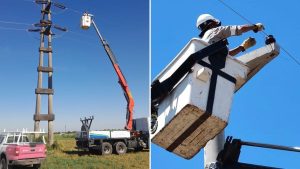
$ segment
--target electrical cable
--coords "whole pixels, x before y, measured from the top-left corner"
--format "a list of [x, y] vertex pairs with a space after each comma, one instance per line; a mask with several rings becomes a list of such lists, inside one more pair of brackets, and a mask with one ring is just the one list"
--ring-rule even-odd
[[66, 10], [69, 10], [75, 13], [82, 14], [84, 13], [78, 10], [67, 7]]
[[[240, 13], [224, 2], [225, 1], [220, 0], [216, 0], [218, 1], [224, 5], [226, 7], [236, 14], [244, 20], [250, 24], [253, 24], [250, 20], [245, 17]], [[299, 67], [300, 65], [300, 61], [289, 52], [281, 45], [277, 42], [277, 43], [286, 54], [297, 64], [298, 64]], [[268, 36], [267, 32], [263, 30], [261, 31], [264, 35]]]
[[[51, 12], [54, 14], [59, 14], [63, 13], [68, 10], [69, 10], [75, 13], [82, 14], [83, 12], [79, 10], [74, 9], [69, 7], [67, 7], [63, 10], [61, 11], [63, 12]], [[23, 0], [23, 1], [35, 3], [36, 4], [34, 0]]]
[[63, 37], [67, 32], [64, 32], [60, 34], [55, 34], [53, 37], [53, 39], [58, 39]]
[[55, 15], [59, 15], [65, 13], [66, 11], [66, 9], [62, 10], [58, 10], [60, 11], [58, 12], [51, 10], [51, 13]]
[[[73, 31], [69, 30], [68, 31], [63, 33], [59, 35], [54, 36], [53, 38], [56, 39], [63, 37], [66, 33], [70, 33], [76, 35], [74, 36], [82, 37], [94, 40], [98, 40], [95, 37], [89, 36], [88, 35]], [[29, 32], [28, 29], [21, 28], [9, 27], [4, 26], [0, 26], [0, 30], [4, 30], [17, 31], [22, 31]], [[24, 25], [28, 25], [32, 26], [33, 24], [19, 22], [7, 21], [0, 20], [0, 23], [15, 24]], [[35, 37], [34, 39], [36, 39]]]
[[[60, 38], [66, 34], [67, 33], [71, 33], [78, 36], [87, 38], [95, 40], [97, 39], [91, 36], [86, 36], [88, 35], [84, 34], [77, 32], [69, 30], [68, 31], [60, 35], [56, 35], [56, 37], [54, 36], [53, 38]], [[19, 22], [3, 20], [0, 20], [0, 23], [7, 24], [24, 25], [29, 26], [33, 26], [34, 24], [27, 23], [23, 22]], [[20, 31], [24, 31], [28, 32], [28, 29], [17, 28], [9, 27], [0, 26], [0, 29], [3, 30], [11, 30]], [[65, 9], [81, 15], [84, 12], [71, 8], [68, 7]], [[23, 0], [27, 2], [33, 2], [33, 3], [36, 1], [30, 0]]]
[[40, 40], [38, 38], [34, 37], [33, 37], [31, 33], [29, 33], [28, 29], [17, 28], [7, 27], [0, 26], [0, 30], [16, 31], [24, 31], [28, 34], [27, 35], [36, 40]]
[[[227, 4], [221, 0], [217, 0], [221, 3], [226, 7], [236, 14], [241, 18], [247, 22], [249, 23], [247, 24], [254, 25], [254, 23], [252, 22], [237, 11]], [[268, 35], [264, 30], [260, 31], [262, 32], [266, 35], [264, 36], [268, 36]]]
[[21, 22], [17, 22], [2, 20], [0, 20], [0, 23], [9, 24], [23, 25], [31, 26], [34, 24], [25, 23]]
[[99, 40], [93, 36], [88, 36], [85, 34], [73, 31], [69, 30], [67, 32], [74, 34], [78, 36], [79, 36], [91, 39], [95, 40]]
[[4, 27], [0, 26], [0, 29], [3, 30], [10, 30], [23, 31], [27, 31], [27, 29], [16, 28], [8, 27]]

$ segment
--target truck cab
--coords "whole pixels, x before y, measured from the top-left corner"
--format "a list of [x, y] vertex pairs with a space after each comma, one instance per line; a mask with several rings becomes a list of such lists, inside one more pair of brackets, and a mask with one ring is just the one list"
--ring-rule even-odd
[[41, 132], [26, 132], [4, 132], [0, 133], [0, 169], [7, 169], [13, 166], [30, 166], [34, 168], [40, 168], [41, 164], [46, 158], [46, 148], [44, 136], [45, 133]]

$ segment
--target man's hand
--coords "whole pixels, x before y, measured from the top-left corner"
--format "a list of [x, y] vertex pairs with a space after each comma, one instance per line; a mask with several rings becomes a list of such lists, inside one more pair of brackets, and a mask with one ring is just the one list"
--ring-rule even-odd
[[253, 30], [256, 34], [258, 31], [261, 31], [265, 29], [263, 24], [262, 23], [258, 23], [254, 25], [254, 28]]
[[243, 47], [244, 50], [242, 51], [244, 51], [249, 48], [255, 45], [256, 44], [256, 40], [254, 38], [250, 37], [245, 40], [244, 41], [240, 46]]
[[241, 52], [243, 52], [247, 49], [255, 45], [256, 44], [256, 40], [254, 38], [250, 37], [244, 41], [241, 45], [233, 49], [232, 49], [229, 51], [229, 55], [234, 56], [240, 53]]

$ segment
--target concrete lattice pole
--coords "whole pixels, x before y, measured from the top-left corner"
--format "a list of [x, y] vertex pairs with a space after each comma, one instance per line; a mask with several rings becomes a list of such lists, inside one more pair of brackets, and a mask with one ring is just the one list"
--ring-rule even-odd
[[[50, 145], [54, 144], [53, 143], [54, 138], [53, 121], [48, 121], [48, 137]], [[53, 94], [49, 94], [48, 97], [48, 112], [50, 118], [53, 114]], [[52, 82], [52, 76], [53, 72], [48, 72], [48, 89], [53, 89]], [[52, 61], [52, 52], [49, 52], [48, 57], [48, 66], [49, 68], [53, 68]], [[48, 48], [51, 48], [52, 50], [52, 37], [51, 32], [48, 37]], [[51, 21], [51, 13], [49, 13], [48, 16], [48, 20]]]
[[[36, 94], [36, 104], [34, 120], [35, 120], [34, 125], [34, 131], [36, 131], [36, 132], [40, 130], [40, 120], [39, 120], [35, 117], [38, 117], [41, 113], [41, 94], [37, 93]], [[38, 72], [38, 79], [37, 88], [42, 88], [42, 78], [43, 72]], [[44, 52], [40, 50], [39, 51], [39, 67], [43, 67], [43, 62]], [[44, 35], [43, 33], [40, 33], [40, 48], [44, 48]], [[44, 13], [41, 14], [43, 19], [45, 18]], [[43, 3], [42, 8], [43, 9], [45, 9], [45, 5]], [[41, 31], [42, 32], [44, 31], [44, 28], [42, 28]]]
[[[50, 29], [48, 31], [46, 27], [51, 26], [52, 23], [51, 18], [51, 13], [50, 8], [48, 12], [46, 9], [46, 4], [42, 4], [42, 19], [40, 22], [42, 29], [41, 27], [40, 36], [39, 60], [38, 75], [38, 82], [36, 92], [35, 90], [36, 96], [36, 110], [34, 118], [35, 122], [34, 128], [35, 132], [40, 130], [40, 121], [48, 121], [48, 145], [52, 145], [54, 141], [54, 136], [53, 123], [54, 119], [53, 106], [53, 97], [52, 76], [53, 72], [52, 57], [52, 33]], [[46, 114], [41, 114], [41, 103], [42, 95], [48, 95], [48, 113]], [[43, 88], [43, 73], [47, 73], [48, 75], [48, 88]], [[46, 55], [43, 54], [48, 54], [48, 64], [46, 68], [46, 64], [44, 67], [44, 58]], [[48, 42], [46, 47], [45, 45], [45, 36], [48, 37], [47, 40]], [[52, 1], [48, 0], [48, 3], [52, 3], [50, 2]]]

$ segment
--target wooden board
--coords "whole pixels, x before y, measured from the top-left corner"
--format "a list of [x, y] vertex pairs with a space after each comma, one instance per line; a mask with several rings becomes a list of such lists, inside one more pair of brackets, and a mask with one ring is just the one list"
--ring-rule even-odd
[[169, 151], [174, 153], [186, 159], [190, 159], [194, 156], [205, 146], [207, 142], [213, 138], [218, 134], [227, 126], [227, 122], [224, 121], [219, 118], [209, 114], [200, 109], [195, 106], [188, 104], [178, 113], [174, 117], [162, 130], [153, 137], [152, 142], [164, 148]]

